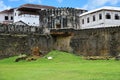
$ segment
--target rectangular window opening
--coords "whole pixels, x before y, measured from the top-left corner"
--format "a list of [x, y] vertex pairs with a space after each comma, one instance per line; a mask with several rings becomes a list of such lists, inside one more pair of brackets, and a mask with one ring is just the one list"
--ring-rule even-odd
[[103, 19], [102, 18], [102, 14], [99, 14], [99, 20]]
[[88, 17], [87, 19], [87, 23], [91, 22], [90, 21]]
[[84, 24], [84, 19], [82, 19], [82, 24]]
[[96, 19], [94, 14], [93, 19], [94, 22]]
[[13, 16], [11, 16], [11, 20], [13, 20]]
[[115, 14], [115, 20], [119, 20], [120, 18], [118, 14]]
[[8, 20], [8, 16], [5, 16], [5, 20]]
[[110, 13], [107, 13], [106, 15], [106, 19], [111, 19], [111, 17]]

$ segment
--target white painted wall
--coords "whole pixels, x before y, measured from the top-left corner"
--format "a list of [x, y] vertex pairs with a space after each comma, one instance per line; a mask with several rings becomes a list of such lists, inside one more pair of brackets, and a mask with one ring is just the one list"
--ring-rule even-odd
[[[12, 18], [10, 17], [13, 17], [13, 13], [0, 13], [0, 23], [3, 23], [5, 21], [14, 21], [10, 19]], [[5, 20], [5, 16], [8, 16], [8, 20]]]
[[16, 10], [14, 10], [14, 23], [20, 21], [22, 21], [30, 26], [39, 26], [39, 15], [35, 15], [25, 14], [19, 15], [20, 12]]
[[115, 20], [115, 14], [118, 14], [120, 18], [120, 12], [120, 11], [105, 11], [105, 14], [110, 13], [111, 17], [111, 19], [105, 19], [105, 25], [109, 27], [110, 26], [119, 26], [120, 24], [120, 19], [119, 20]]
[[[115, 20], [114, 16], [115, 18], [115, 14], [118, 14], [120, 17], [120, 11], [110, 10], [100, 10], [102, 11], [97, 11], [84, 15], [80, 16], [80, 29], [84, 29], [93, 28], [108, 27], [116, 26], [120, 25], [120, 18], [119, 20]], [[111, 19], [106, 19], [106, 17], [105, 17], [107, 13], [110, 13], [111, 17]], [[100, 21], [99, 17], [99, 14], [102, 14], [102, 18]], [[88, 24], [87, 21], [88, 16], [90, 18], [90, 22]], [[95, 15], [96, 20], [94, 22], [93, 19], [93, 15]], [[84, 19], [84, 24], [82, 24], [82, 19]]]

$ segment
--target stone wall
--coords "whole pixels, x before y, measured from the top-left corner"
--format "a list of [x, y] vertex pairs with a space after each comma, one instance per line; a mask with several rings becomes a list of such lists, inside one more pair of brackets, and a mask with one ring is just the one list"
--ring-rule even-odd
[[29, 40], [28, 43], [29, 41], [29, 45], [31, 49], [35, 47], [38, 47], [40, 50], [44, 55], [50, 51], [53, 50], [53, 39], [51, 35], [34, 35], [30, 36], [31, 37], [27, 40]]
[[54, 36], [55, 41], [54, 42], [54, 49], [62, 51], [71, 52], [73, 51], [70, 45], [70, 43], [72, 36], [58, 36], [57, 35], [56, 40]]
[[26, 34], [28, 35], [18, 34], [14, 35], [10, 34], [0, 34], [0, 59], [3, 58], [12, 56], [22, 54], [26, 54], [30, 55], [32, 51], [33, 48], [38, 47], [43, 54], [45, 54], [49, 52], [51, 49], [52, 51], [52, 43], [53, 45], [52, 41], [53, 41], [51, 37], [50, 36], [42, 35], [35, 35], [31, 34], [33, 35], [30, 35]]
[[[65, 30], [66, 29], [60, 30], [54, 30], [50, 33], [53, 33], [54, 31], [54, 35], [57, 34], [58, 34], [58, 35], [54, 37], [53, 35], [53, 39], [55, 39], [54, 44], [55, 49], [63, 51], [71, 52], [77, 54], [77, 55], [92, 56], [115, 56], [119, 54], [120, 54], [120, 27], [110, 27], [108, 28], [102, 28], [94, 29], [78, 30], [67, 29]], [[65, 35], [69, 33], [72, 33], [68, 35]]]
[[120, 28], [118, 27], [114, 28], [109, 28], [93, 29], [83, 30], [75, 31], [75, 36], [71, 39], [71, 43], [70, 43], [74, 53], [79, 54], [77, 55], [92, 56], [115, 56], [119, 54], [120, 54]]
[[33, 48], [38, 47], [40, 50], [44, 55], [48, 53], [49, 51], [54, 50], [52, 49], [58, 50], [75, 53], [75, 54], [79, 55], [90, 56], [115, 56], [119, 54], [120, 54], [120, 27], [116, 27], [112, 28], [112, 27], [110, 28], [102, 28], [96, 29], [78, 30], [70, 29], [54, 30], [50, 31], [51, 35], [48, 35], [36, 33], [29, 34], [7, 33], [0, 33], [0, 58], [8, 57], [11, 56], [18, 55], [23, 53], [24, 54], [31, 54]]
[[52, 36], [44, 35], [43, 30], [43, 28], [32, 26], [15, 25], [13, 25], [15, 24], [0, 24], [0, 58], [2, 58], [16, 55], [23, 54], [31, 54], [32, 51], [30, 51], [36, 47], [38, 47], [44, 54], [51, 50], [52, 50], [51, 44], [53, 44], [52, 41], [53, 41], [51, 37]]
[[29, 49], [28, 43], [27, 36], [23, 35], [13, 35], [5, 34], [1, 34], [0, 37], [0, 58], [9, 57], [10, 56], [17, 55], [23, 53], [28, 53]]

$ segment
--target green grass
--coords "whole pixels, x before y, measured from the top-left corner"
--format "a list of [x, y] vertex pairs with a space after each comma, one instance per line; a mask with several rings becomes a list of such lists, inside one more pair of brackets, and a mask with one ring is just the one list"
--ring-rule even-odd
[[[75, 55], [63, 52], [55, 51], [53, 51], [49, 53], [49, 54], [44, 57], [39, 59], [40, 60], [29, 62], [25, 61], [21, 61], [17, 63], [13, 61], [17, 58], [15, 57], [9, 58], [2, 60], [0, 60], [0, 80], [120, 80], [120, 61], [110, 60], [98, 60], [94, 61], [90, 60], [84, 60], [79, 56], [75, 56]], [[47, 60], [46, 56], [52, 56], [53, 58], [53, 60]]]

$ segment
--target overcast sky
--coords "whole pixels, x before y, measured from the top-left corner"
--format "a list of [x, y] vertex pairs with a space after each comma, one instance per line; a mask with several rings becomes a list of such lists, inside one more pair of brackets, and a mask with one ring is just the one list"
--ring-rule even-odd
[[30, 3], [35, 4], [46, 5], [58, 7], [68, 7], [79, 8], [83, 8], [89, 10], [90, 10], [104, 6], [111, 6], [120, 7], [120, 0], [0, 0], [0, 10], [2, 10], [12, 8], [17, 7], [23, 4]]

